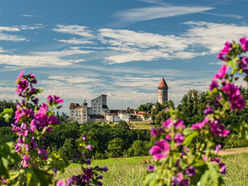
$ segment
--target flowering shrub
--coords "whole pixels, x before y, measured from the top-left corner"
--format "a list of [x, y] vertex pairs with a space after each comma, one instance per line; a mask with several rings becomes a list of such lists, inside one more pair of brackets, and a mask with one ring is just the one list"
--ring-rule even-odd
[[[226, 42], [224, 47], [217, 56], [225, 62], [214, 76], [209, 88], [208, 94], [213, 95], [217, 95], [216, 99], [213, 105], [208, 105], [204, 111], [205, 117], [202, 122], [192, 124], [191, 128], [185, 128], [184, 123], [180, 118], [182, 117], [178, 110], [172, 109], [165, 109], [171, 115], [168, 120], [162, 123], [162, 126], [151, 130], [151, 135], [158, 140], [150, 150], [151, 154], [156, 165], [149, 165], [147, 175], [145, 179], [145, 185], [177, 185], [181, 186], [194, 185], [221, 185], [223, 181], [222, 175], [226, 173], [226, 167], [217, 153], [221, 149], [221, 145], [216, 145], [216, 141], [220, 141], [227, 137], [231, 130], [236, 131], [243, 138], [248, 138], [248, 125], [244, 122], [240, 125], [234, 127], [229, 130], [221, 123], [228, 113], [243, 109], [246, 105], [246, 101], [241, 94], [241, 86], [235, 85], [239, 78], [243, 78], [248, 83], [248, 58], [244, 55], [248, 50], [248, 41], [245, 37], [240, 39], [240, 43], [232, 42], [233, 43]], [[197, 142], [196, 138], [201, 139], [201, 142]], [[230, 66], [232, 71], [228, 74]]]
[[[17, 88], [16, 92], [24, 99], [17, 105], [17, 109], [14, 116], [15, 122], [11, 124], [13, 132], [17, 133], [18, 139], [13, 150], [11, 148], [12, 144], [4, 144], [0, 146], [1, 151], [0, 154], [0, 167], [1, 165], [0, 174], [0, 184], [17, 185], [43, 185], [56, 184], [56, 174], [58, 170], [63, 171], [65, 167], [69, 165], [69, 162], [64, 161], [58, 154], [54, 153], [48, 154], [46, 147], [41, 145], [43, 140], [45, 140], [45, 133], [51, 132], [54, 126], [58, 125], [60, 123], [54, 113], [54, 109], [59, 109], [64, 101], [55, 95], [47, 97], [47, 103], [43, 103], [39, 104], [39, 99], [35, 96], [43, 91], [40, 89], [34, 88], [34, 84], [38, 84], [34, 74], [24, 75], [24, 69], [16, 80]], [[57, 185], [68, 185], [96, 184], [101, 185], [100, 179], [103, 177], [98, 172], [107, 171], [108, 168], [90, 167], [90, 159], [86, 159], [85, 153], [81, 155], [81, 160], [77, 162], [83, 164], [88, 164], [87, 167], [82, 166], [82, 174], [78, 176], [74, 176], [65, 183], [61, 180], [57, 181]], [[10, 117], [13, 110], [9, 109], [5, 109], [1, 116], [7, 119]], [[82, 145], [83, 149], [92, 150], [91, 144], [86, 146]], [[10, 171], [9, 166], [15, 167], [15, 169]], [[83, 137], [84, 142], [87, 137]]]
[[106, 167], [100, 168], [99, 166], [91, 167], [90, 168], [91, 162], [90, 158], [88, 158], [87, 153], [87, 151], [91, 151], [93, 147], [90, 145], [86, 145], [86, 143], [87, 137], [85, 136], [82, 137], [82, 142], [80, 145], [83, 151], [81, 155], [77, 154], [73, 159], [72, 162], [76, 163], [80, 163], [82, 166], [82, 170], [83, 170], [81, 174], [76, 176], [71, 176], [73, 177], [69, 178], [64, 182], [62, 179], [57, 182], [57, 186], [61, 186], [80, 185], [87, 185], [91, 183], [91, 184], [96, 185], [102, 185], [102, 182], [100, 181], [103, 177], [99, 173], [108, 171], [108, 168]]

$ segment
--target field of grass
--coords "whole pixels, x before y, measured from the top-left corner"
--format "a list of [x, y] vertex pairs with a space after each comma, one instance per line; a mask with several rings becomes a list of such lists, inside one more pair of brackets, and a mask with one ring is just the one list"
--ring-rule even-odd
[[134, 122], [130, 123], [130, 128], [133, 129], [146, 129], [150, 130], [154, 127], [150, 122], [146, 122], [145, 121], [141, 122]]
[[[93, 161], [93, 164], [96, 164], [100, 166], [107, 166], [110, 170], [108, 172], [103, 174], [104, 179], [103, 180], [103, 185], [111, 186], [116, 185], [116, 186], [123, 185], [127, 186], [131, 185], [142, 186], [143, 180], [147, 167], [147, 161], [151, 158], [148, 156], [146, 157], [121, 158], [119, 158]], [[225, 185], [230, 186], [239, 185], [243, 186], [244, 185], [248, 185], [248, 153], [240, 153], [242, 154], [229, 155], [221, 157], [226, 164], [227, 168], [227, 173], [224, 177]], [[80, 166], [77, 164], [71, 164], [66, 170], [64, 174], [59, 175], [60, 178], [65, 178], [70, 177], [74, 174], [80, 174]]]

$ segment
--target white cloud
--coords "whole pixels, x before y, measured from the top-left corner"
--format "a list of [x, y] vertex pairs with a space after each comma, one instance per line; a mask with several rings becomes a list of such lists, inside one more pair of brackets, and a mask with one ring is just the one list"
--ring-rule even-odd
[[34, 15], [30, 14], [24, 14], [20, 16], [27, 17], [34, 17]]
[[52, 30], [54, 31], [64, 33], [75, 35], [81, 36], [84, 37], [91, 37], [94, 35], [92, 35], [90, 30], [87, 28], [89, 27], [77, 25], [57, 25], [57, 27]]
[[25, 41], [29, 41], [26, 38], [18, 35], [11, 34], [8, 32], [19, 32], [25, 30], [32, 30], [40, 28], [43, 25], [39, 24], [34, 25], [36, 26], [20, 25], [22, 26], [14, 26], [10, 27], [6, 26], [0, 26], [0, 40], [16, 42]]
[[121, 29], [123, 30], [117, 29], [108, 29], [104, 28], [106, 29], [100, 29], [99, 32], [100, 39], [103, 43], [112, 45], [113, 46], [132, 46], [142, 48], [159, 47], [171, 49], [176, 50], [181, 50], [185, 48], [189, 44], [188, 41], [176, 36], [172, 35], [163, 35], [144, 32], [137, 32], [129, 30]]
[[208, 7], [192, 6], [191, 7], [187, 6], [175, 6], [167, 5], [165, 6], [155, 6], [142, 8], [130, 9], [121, 11], [114, 14], [114, 16], [118, 17], [121, 21], [129, 23], [133, 23], [141, 21], [145, 21], [155, 19], [161, 18], [165, 18], [175, 16], [190, 14], [202, 12], [207, 11], [213, 9], [212, 7]]
[[99, 29], [99, 40], [107, 46], [104, 59], [110, 64], [119, 63], [125, 63], [135, 61], [152, 61], [160, 58], [169, 60], [172, 59], [190, 59], [199, 56], [203, 56], [211, 54], [216, 54], [222, 48], [225, 41], [232, 41], [232, 39], [236, 40], [248, 34], [248, 26], [241, 26], [233, 24], [225, 24], [202, 22], [187, 22], [184, 24], [191, 27], [184, 33], [179, 36], [173, 35], [165, 35], [134, 31], [122, 29]]
[[3, 100], [7, 99], [11, 99], [13, 100], [18, 98], [16, 92], [15, 94], [16, 88], [12, 87], [5, 87], [7, 86], [1, 87], [0, 85], [0, 99], [5, 99]]
[[217, 61], [219, 62], [212, 62], [208, 64], [217, 65], [222, 65], [226, 62], [222, 61]]
[[96, 43], [95, 42], [87, 40], [80, 38], [72, 38], [70, 39], [66, 39], [68, 40], [62, 39], [57, 41], [70, 44], [77, 45], [92, 44]]
[[92, 52], [93, 51], [89, 51], [81, 50], [76, 47], [72, 47], [69, 49], [67, 49], [59, 51], [36, 52], [31, 53], [27, 55], [18, 55], [0, 54], [0, 64], [4, 64], [20, 66], [29, 67], [44, 67], [48, 66], [52, 67], [61, 66], [66, 66], [84, 61], [84, 59], [80, 58], [67, 59], [68, 57], [77, 55], [88, 54]]
[[199, 45], [204, 48], [207, 48], [210, 52], [211, 54], [215, 54], [223, 48], [225, 41], [228, 41], [237, 40], [241, 37], [248, 35], [248, 26], [240, 26], [233, 24], [221, 24], [217, 23], [199, 22], [188, 22], [184, 23], [193, 27], [190, 29], [184, 34], [181, 36], [186, 38], [193, 43], [191, 44], [196, 46]]
[[73, 76], [63, 75], [65, 76], [59, 75], [53, 75], [55, 76], [50, 76], [47, 78], [54, 80], [58, 80], [63, 81], [70, 84], [83, 83], [93, 83], [91, 82], [97, 83], [101, 81], [102, 80], [90, 77], [77, 76]]

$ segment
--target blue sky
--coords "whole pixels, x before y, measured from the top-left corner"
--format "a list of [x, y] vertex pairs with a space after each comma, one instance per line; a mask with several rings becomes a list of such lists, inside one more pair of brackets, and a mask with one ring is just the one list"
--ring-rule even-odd
[[209, 0], [199, 1], [183, 0], [179, 1], [153, 0], [70, 0], [44, 0], [40, 1], [28, 0], [0, 0], [0, 99], [16, 99], [14, 81], [22, 69], [35, 74], [39, 81], [39, 87], [45, 90], [39, 98], [43, 99], [49, 94], [55, 94], [61, 96], [65, 101], [63, 111], [68, 112], [69, 102], [77, 102], [82, 103], [85, 98], [88, 102], [101, 93], [108, 94], [108, 106], [113, 109], [131, 107], [136, 108], [139, 104], [157, 101], [157, 86], [163, 76], [169, 87], [169, 99], [173, 100], [176, 104], [180, 102], [181, 97], [190, 89], [196, 89], [200, 91], [207, 91], [209, 82], [222, 63], [215, 57], [226, 41], [236, 40], [244, 36], [248, 36], [248, 15], [247, 10], [248, 0], [231, 0], [219, 1]]

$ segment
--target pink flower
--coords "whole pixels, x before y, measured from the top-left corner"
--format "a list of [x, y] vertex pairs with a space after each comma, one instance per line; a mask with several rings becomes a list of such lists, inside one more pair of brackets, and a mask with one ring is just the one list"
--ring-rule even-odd
[[150, 132], [151, 136], [154, 137], [158, 136], [162, 133], [164, 133], [164, 129], [163, 129], [159, 127], [157, 128], [159, 129], [152, 128]]
[[182, 120], [178, 120], [174, 125], [174, 126], [177, 130], [179, 128], [184, 129], [185, 128], [184, 121]]
[[55, 104], [63, 103], [64, 102], [63, 99], [59, 99], [61, 98], [55, 95], [53, 96], [49, 95], [47, 98], [48, 102], [50, 105]]
[[202, 112], [206, 115], [214, 113], [213, 112], [213, 108], [212, 110], [211, 106], [207, 105], [205, 110]]
[[193, 166], [191, 166], [189, 167], [185, 170], [185, 172], [189, 177], [192, 177], [196, 175], [196, 172], [194, 167]]
[[82, 138], [83, 141], [87, 140], [87, 138], [88, 137], [84, 136]]
[[179, 172], [177, 176], [178, 177], [174, 177], [173, 176], [171, 185], [174, 186], [189, 186], [189, 180], [188, 179], [184, 179], [184, 176], [182, 172]]
[[227, 59], [223, 57], [223, 56], [228, 54], [230, 49], [232, 46], [232, 44], [228, 42], [227, 43], [226, 41], [225, 46], [217, 56], [218, 58], [222, 60], [226, 60]]
[[30, 159], [29, 155], [25, 155], [22, 157], [23, 161], [22, 159], [23, 167], [28, 167], [29, 166], [28, 162], [29, 164]]
[[215, 149], [215, 151], [217, 154], [222, 147], [221, 144], [218, 144]]
[[166, 135], [165, 139], [170, 140], [171, 142], [172, 138], [170, 134], [169, 134], [167, 135]]
[[247, 68], [248, 62], [248, 58], [246, 57], [242, 57], [241, 56], [239, 65], [246, 74], [248, 74], [248, 66]]
[[210, 123], [210, 128], [211, 126], [210, 131], [216, 136], [223, 137], [227, 137], [227, 135], [231, 132], [227, 129], [225, 129], [225, 127], [219, 123], [220, 122], [216, 120]]
[[20, 74], [17, 78], [16, 81], [18, 81], [18, 80], [23, 78], [23, 73], [24, 75], [25, 70], [23, 69]]
[[16, 92], [20, 94], [28, 88], [28, 84], [29, 85], [27, 80], [20, 80], [17, 85], [17, 89]]
[[59, 123], [59, 122], [56, 116], [52, 115], [50, 116], [49, 116], [48, 120], [48, 124], [52, 124], [55, 125]]
[[225, 63], [224, 66], [223, 64], [216, 75], [214, 75], [214, 80], [219, 79], [221, 79], [225, 77], [227, 70], [228, 72], [229, 67], [229, 65], [228, 67]]
[[93, 145], [87, 145], [86, 148], [87, 149], [91, 151], [93, 147], [91, 146]]
[[156, 167], [152, 165], [148, 165], [148, 171], [153, 172], [154, 172], [155, 168]]
[[66, 186], [66, 185], [63, 181], [62, 179], [61, 179], [57, 181], [56, 186]]
[[248, 39], [247, 41], [246, 37], [244, 37], [240, 39], [241, 46], [242, 50], [247, 51], [248, 51]]
[[34, 119], [33, 119], [30, 124], [30, 131], [33, 132], [34, 132], [37, 127], [37, 121]]
[[168, 154], [170, 150], [169, 145], [169, 144], [166, 140], [162, 139], [162, 140], [156, 142], [154, 146], [150, 149], [150, 154], [154, 156], [154, 160], [159, 160], [165, 158]]
[[177, 133], [175, 136], [175, 141], [177, 144], [177, 146], [179, 146], [183, 143], [185, 138], [184, 137], [181, 133]]
[[42, 160], [47, 160], [48, 159], [47, 152], [45, 149], [39, 149], [38, 151], [38, 155], [42, 155]]
[[244, 108], [245, 106], [245, 101], [241, 94], [240, 89], [242, 87], [237, 87], [232, 83], [228, 83], [222, 88], [224, 89], [222, 89], [224, 93], [226, 93], [229, 99], [230, 104], [230, 108], [233, 110], [238, 109], [240, 110]]
[[31, 140], [30, 146], [30, 150], [31, 148], [32, 150], [37, 148], [38, 147], [37, 143], [35, 143], [34, 135]]
[[216, 80], [212, 80], [212, 82], [211, 82], [209, 90], [211, 91], [215, 88], [218, 88], [218, 82]]
[[158, 133], [156, 129], [154, 128], [152, 128], [150, 132], [151, 136], [154, 137], [158, 136]]
[[206, 116], [202, 122], [200, 122], [196, 123], [191, 126], [191, 128], [192, 130], [199, 129], [203, 128], [207, 122], [209, 122], [210, 119], [207, 117]]
[[163, 127], [168, 128], [172, 126], [172, 122], [170, 118], [166, 120], [167, 121], [162, 122]]

